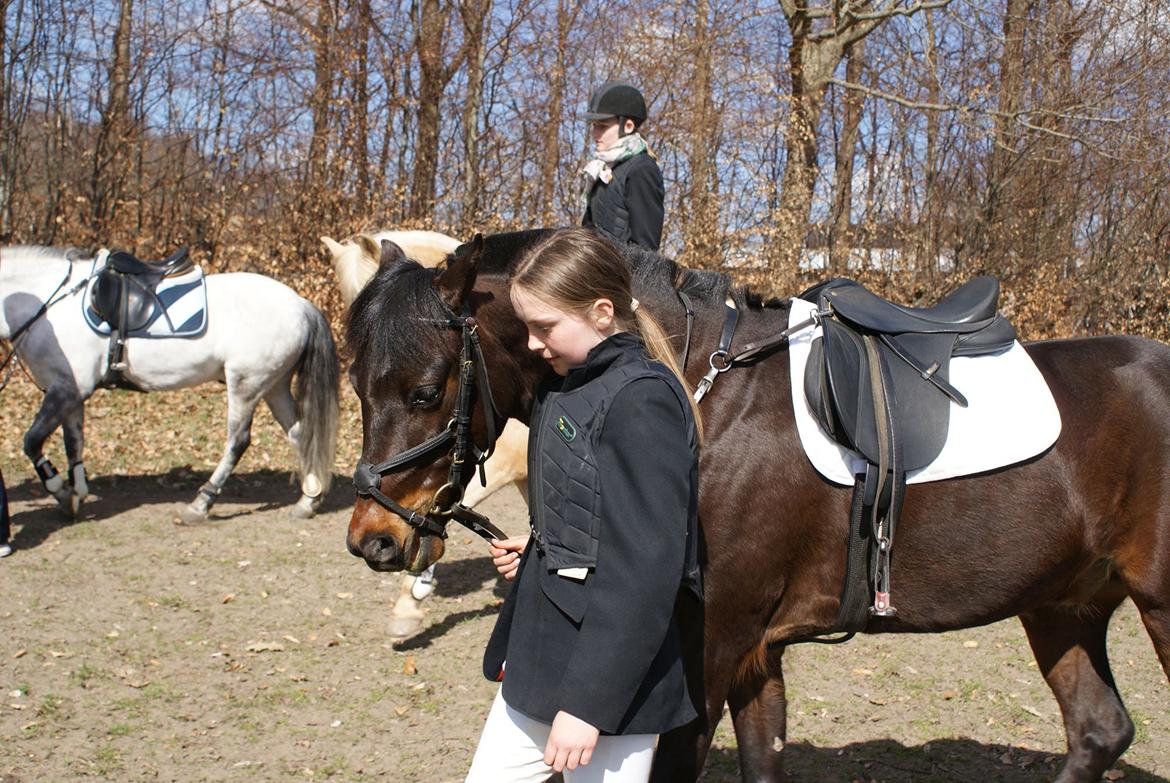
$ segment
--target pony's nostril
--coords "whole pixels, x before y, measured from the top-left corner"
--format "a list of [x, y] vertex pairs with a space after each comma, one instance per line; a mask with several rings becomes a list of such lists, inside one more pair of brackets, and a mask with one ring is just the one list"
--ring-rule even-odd
[[392, 537], [386, 536], [377, 536], [368, 540], [363, 548], [363, 556], [368, 561], [384, 564], [393, 562], [398, 556], [398, 545]]

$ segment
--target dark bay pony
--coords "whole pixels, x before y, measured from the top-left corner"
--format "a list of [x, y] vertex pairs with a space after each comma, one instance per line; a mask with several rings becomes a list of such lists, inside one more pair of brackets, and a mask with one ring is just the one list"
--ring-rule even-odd
[[[1034, 343], [1027, 348], [1053, 390], [1063, 421], [1062, 435], [1047, 452], [1021, 465], [968, 477], [908, 487], [892, 564], [897, 616], [870, 618], [866, 633], [921, 633], [966, 628], [1019, 615], [1040, 667], [1063, 712], [1069, 751], [1058, 782], [1097, 781], [1129, 745], [1135, 731], [1110, 674], [1105, 641], [1110, 615], [1126, 597], [1132, 598], [1170, 677], [1170, 347], [1138, 338], [1111, 337]], [[760, 362], [724, 373], [703, 403], [706, 436], [701, 461], [701, 518], [705, 547], [705, 612], [679, 598], [694, 659], [687, 663], [701, 718], [661, 738], [653, 780], [684, 781], [698, 778], [725, 701], [730, 705], [745, 780], [780, 781], [786, 726], [782, 656], [787, 643], [832, 630], [841, 598], [851, 489], [829, 484], [814, 471], [802, 452], [794, 422], [787, 355], [782, 349]], [[421, 268], [387, 244], [378, 273], [353, 305], [348, 331], [355, 358], [350, 377], [363, 405], [363, 463], [378, 463], [406, 451], [445, 429], [456, 403], [462, 337], [454, 315], [473, 313], [499, 416], [527, 421], [533, 385], [548, 366], [526, 348], [526, 331], [512, 312], [506, 286], [509, 268], [540, 232], [494, 235], [462, 246], [437, 270]], [[410, 524], [367, 495], [359, 496], [348, 530], [347, 547], [376, 570], [420, 570], [443, 556], [439, 491], [450, 475], [448, 450], [431, 450], [381, 476], [374, 486], [413, 517]], [[696, 383], [719, 339], [725, 297], [734, 297], [741, 314], [737, 345], [774, 335], [788, 326], [788, 304], [734, 289], [723, 275], [682, 269], [664, 257], [628, 248], [636, 295], [672, 335], [684, 335], [687, 321], [675, 288], [685, 291], [697, 313], [687, 375]], [[470, 431], [481, 449], [488, 439], [482, 392], [478, 390]]]

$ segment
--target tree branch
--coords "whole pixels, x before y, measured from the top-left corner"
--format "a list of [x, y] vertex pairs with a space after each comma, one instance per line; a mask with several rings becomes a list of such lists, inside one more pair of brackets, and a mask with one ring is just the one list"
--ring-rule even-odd
[[[1023, 128], [1079, 144], [1109, 159], [1119, 161], [1126, 159], [1109, 152], [1089, 142], [1082, 137], [1035, 124], [1027, 119], [1028, 115], [1037, 114], [1089, 122], [1106, 123], [1114, 124], [1124, 122], [1121, 119], [1078, 115], [1065, 115], [1049, 110], [1023, 110], [1015, 112], [1005, 112], [967, 104], [921, 102], [908, 99], [901, 96], [837, 78], [830, 78], [828, 82], [844, 89], [852, 90], [911, 109], [930, 111], [970, 113], [1000, 118], [1017, 124]], [[1170, 151], [1160, 159], [1170, 159]]]

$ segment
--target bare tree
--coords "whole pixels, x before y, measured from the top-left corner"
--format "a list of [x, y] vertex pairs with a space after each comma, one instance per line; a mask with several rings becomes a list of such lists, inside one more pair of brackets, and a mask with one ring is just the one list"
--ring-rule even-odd
[[129, 99], [131, 62], [130, 47], [133, 0], [118, 0], [119, 15], [112, 43], [113, 56], [109, 68], [109, 90], [93, 152], [90, 191], [91, 214], [90, 229], [92, 241], [106, 241], [118, 208], [127, 172], [125, 167], [129, 157], [131, 137], [134, 132]]
[[444, 56], [444, 48], [451, 6], [438, 0], [418, 0], [415, 45], [419, 69], [418, 101], [416, 111], [416, 135], [414, 147], [413, 166], [407, 218], [424, 221], [433, 215], [435, 204], [435, 182], [438, 160], [440, 125], [440, 106], [443, 92], [466, 58], [468, 47], [466, 40], [455, 56], [448, 63]]
[[794, 0], [779, 0], [790, 34], [789, 65], [791, 77], [791, 107], [785, 135], [786, 161], [778, 207], [775, 215], [777, 239], [769, 260], [773, 271], [784, 265], [794, 269], [798, 263], [813, 199], [813, 191], [818, 169], [818, 127], [826, 90], [848, 47], [862, 40], [883, 22], [894, 17], [910, 15], [924, 9], [946, 7], [951, 0], [920, 0], [906, 4], [899, 0], [875, 0], [859, 3], [837, 0], [808, 4]]

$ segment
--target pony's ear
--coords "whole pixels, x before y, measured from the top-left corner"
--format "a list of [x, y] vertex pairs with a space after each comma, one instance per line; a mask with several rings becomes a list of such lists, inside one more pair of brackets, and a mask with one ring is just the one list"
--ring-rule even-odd
[[453, 253], [447, 263], [435, 280], [435, 286], [443, 300], [456, 312], [460, 310], [465, 299], [474, 284], [483, 248], [483, 236], [477, 233], [469, 242], [460, 245]]
[[326, 236], [321, 236], [320, 240], [328, 252], [335, 258], [339, 257], [343, 251], [342, 245], [330, 237]]
[[[379, 257], [379, 266], [383, 267], [389, 264], [407, 260], [403, 251], [399, 245], [390, 240], [385, 239], [381, 241], [380, 247], [374, 252], [369, 255]], [[373, 243], [372, 239], [364, 235], [362, 237]]]
[[377, 261], [382, 256], [383, 250], [380, 243], [368, 234], [359, 234], [351, 238], [358, 246], [363, 254], [372, 261]]

